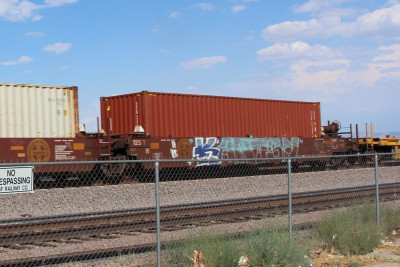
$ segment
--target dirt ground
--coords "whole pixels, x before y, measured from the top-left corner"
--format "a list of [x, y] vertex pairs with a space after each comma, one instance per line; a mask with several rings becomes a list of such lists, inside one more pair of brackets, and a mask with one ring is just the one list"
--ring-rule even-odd
[[376, 267], [400, 267], [400, 237], [397, 237], [392, 240], [383, 241], [381, 245], [372, 252], [366, 255], [354, 256], [347, 256], [341, 255], [337, 253], [333, 250], [328, 252], [328, 251], [321, 249], [312, 253], [311, 256], [313, 266], [318, 267], [325, 267], [329, 266], [346, 267], [367, 266]]

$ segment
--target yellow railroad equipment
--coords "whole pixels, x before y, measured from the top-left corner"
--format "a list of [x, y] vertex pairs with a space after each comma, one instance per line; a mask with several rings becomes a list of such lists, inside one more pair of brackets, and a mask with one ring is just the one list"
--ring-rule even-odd
[[[388, 135], [384, 137], [373, 137], [373, 124], [370, 124], [370, 132], [371, 134], [369, 138], [368, 135], [368, 126], [366, 123], [366, 137], [364, 138], [360, 138], [358, 139], [360, 147], [364, 148], [363, 149], [366, 153], [376, 151], [374, 152], [383, 153], [400, 153], [400, 141], [399, 137], [395, 136], [392, 136], [392, 137]], [[400, 154], [395, 154], [394, 156], [393, 154], [393, 159], [400, 159]]]

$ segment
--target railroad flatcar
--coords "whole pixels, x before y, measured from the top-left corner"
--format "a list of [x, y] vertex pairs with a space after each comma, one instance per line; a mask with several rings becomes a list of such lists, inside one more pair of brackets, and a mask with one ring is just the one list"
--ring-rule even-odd
[[[70, 161], [97, 160], [101, 154], [106, 154], [108, 149], [99, 147], [100, 136], [87, 134], [79, 129], [78, 94], [78, 87], [49, 86], [5, 83], [0, 83], [0, 143], [1, 147], [0, 154], [0, 162], [47, 162]], [[87, 164], [65, 170], [64, 166], [56, 165], [36, 166], [35, 171], [49, 178], [51, 173], [63, 173], [63, 176], [92, 171], [95, 166]]]
[[[297, 157], [297, 164], [309, 164], [323, 169], [327, 162], [338, 165], [342, 163], [328, 157], [320, 160], [306, 158], [306, 156], [325, 156], [360, 153], [370, 151], [369, 146], [362, 143], [365, 139], [353, 138], [350, 130], [350, 137], [344, 138], [339, 134], [340, 124], [335, 121], [321, 128], [320, 103], [247, 98], [150, 92], [146, 91], [123, 95], [100, 97], [101, 117], [101, 129], [94, 133], [88, 133], [79, 126], [78, 97], [78, 87], [50, 86], [0, 83], [0, 162], [39, 162], [90, 161], [124, 159], [133, 160], [156, 159], [179, 159], [180, 166], [194, 168], [206, 165], [228, 165], [234, 162], [243, 162], [247, 159], [261, 158], [272, 159], [272, 164], [281, 164], [281, 157]], [[65, 177], [101, 171], [105, 177], [122, 176], [127, 168], [137, 168], [137, 164], [94, 164], [76, 164], [71, 168], [55, 164], [37, 166], [34, 172], [43, 177]], [[153, 164], [143, 165], [138, 167], [153, 168]], [[194, 158], [202, 161], [193, 163]], [[178, 166], [176, 162], [170, 165]]]
[[[111, 139], [111, 149], [116, 157], [124, 157], [136, 159], [202, 159], [195, 165], [227, 164], [227, 161], [217, 161], [221, 159], [228, 159], [243, 160], [257, 158], [275, 158], [356, 153], [358, 146], [352, 138], [343, 138], [337, 134], [338, 124], [333, 123], [321, 129], [320, 102], [285, 101], [261, 99], [199, 95], [162, 93], [144, 91], [136, 93], [106, 97], [100, 97], [102, 126]], [[309, 160], [305, 160], [298, 163], [318, 165], [322, 168], [326, 162], [316, 162]], [[187, 165], [193, 164], [188, 160]]]

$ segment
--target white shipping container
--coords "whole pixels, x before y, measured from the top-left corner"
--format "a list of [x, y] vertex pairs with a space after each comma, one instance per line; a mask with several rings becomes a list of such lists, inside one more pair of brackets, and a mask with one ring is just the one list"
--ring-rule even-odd
[[62, 138], [75, 137], [79, 130], [78, 98], [77, 93], [77, 87], [44, 86], [40, 85], [12, 84], [6, 83], [0, 83], [0, 138]]

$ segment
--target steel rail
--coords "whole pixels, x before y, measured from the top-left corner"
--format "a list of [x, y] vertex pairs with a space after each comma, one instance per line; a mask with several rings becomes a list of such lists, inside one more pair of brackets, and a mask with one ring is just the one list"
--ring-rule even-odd
[[[79, 238], [83, 233], [87, 236], [99, 234], [112, 233], [118, 231], [139, 231], [155, 229], [155, 208], [142, 208], [137, 209], [69, 215], [54, 217], [46, 217], [4, 220], [0, 221], [0, 247], [29, 241], [42, 242], [59, 238]], [[192, 223], [203, 221], [207, 218], [222, 220], [234, 211], [236, 217], [259, 214], [278, 213], [282, 213], [278, 210], [288, 206], [288, 196], [283, 194], [270, 196], [197, 203], [182, 205], [161, 206], [161, 224], [164, 228], [174, 226], [177, 222], [186, 223]], [[370, 196], [375, 196], [375, 185], [367, 186], [297, 193], [293, 194], [293, 205], [294, 209], [309, 207], [313, 205], [325, 205], [329, 202], [332, 207], [350, 199]], [[382, 194], [380, 198], [384, 198], [386, 194], [393, 194], [400, 193], [400, 183], [392, 183], [379, 185]]]
[[[145, 208], [99, 213], [92, 213], [54, 217], [31, 218], [0, 221], [0, 246], [10, 246], [26, 242], [32, 244], [60, 239], [64, 240], [76, 238], [125, 232], [156, 232], [155, 208]], [[169, 230], [182, 229], [186, 225], [202, 225], [210, 222], [210, 217], [214, 222], [226, 223], [267, 217], [287, 213], [288, 195], [271, 196], [243, 199], [239, 200], [235, 199], [221, 201], [196, 203], [185, 205], [178, 205], [161, 207], [161, 222], [162, 230]], [[293, 212], [298, 213], [324, 209], [337, 206], [354, 204], [356, 199], [375, 199], [375, 185], [298, 193], [293, 194]], [[76, 257], [81, 259], [85, 256], [91, 258], [107, 254], [138, 251], [144, 247], [154, 247], [154, 244], [141, 244], [143, 245], [115, 247], [112, 251], [103, 251], [97, 250], [47, 257], [16, 260], [0, 260], [0, 266], [13, 266], [13, 264], [25, 262], [45, 261], [53, 264], [62, 258], [69, 259]], [[397, 199], [400, 192], [400, 183], [392, 183], [379, 185], [382, 200]]]

